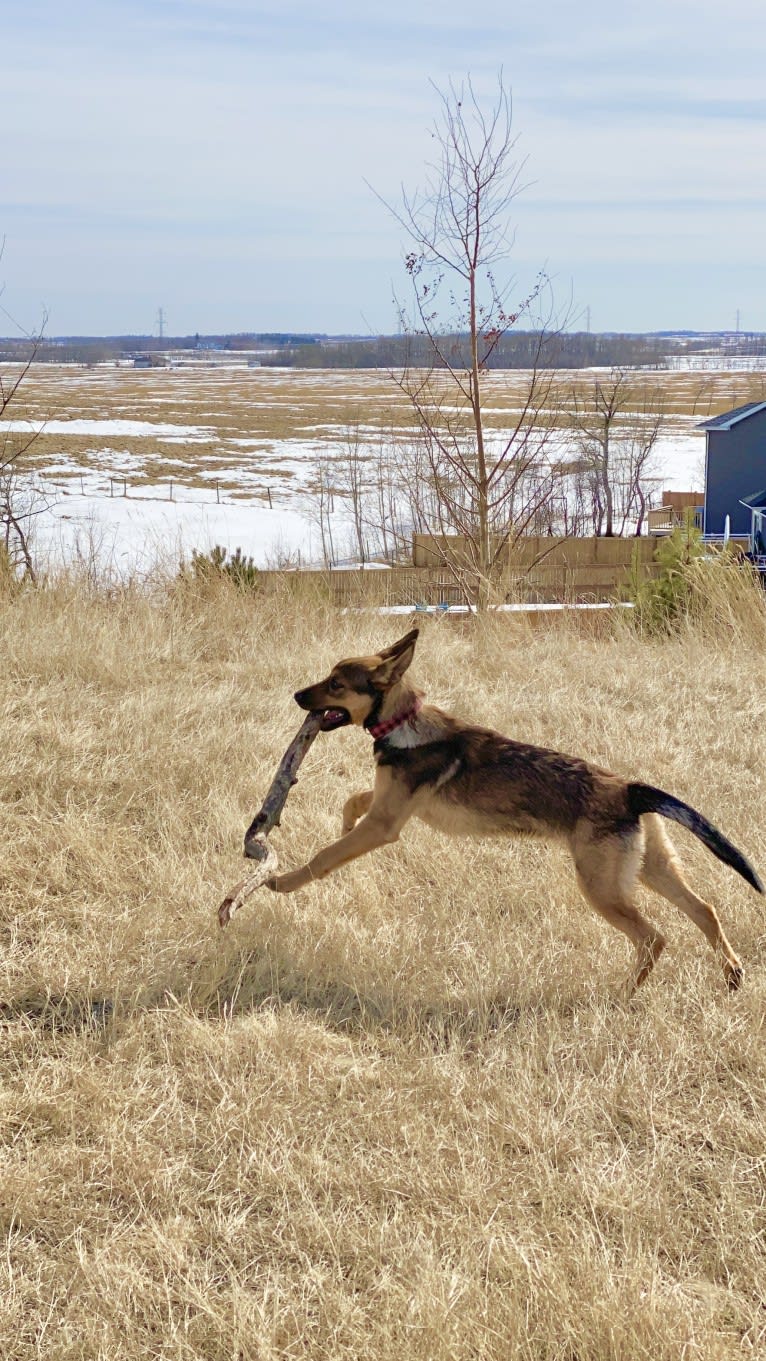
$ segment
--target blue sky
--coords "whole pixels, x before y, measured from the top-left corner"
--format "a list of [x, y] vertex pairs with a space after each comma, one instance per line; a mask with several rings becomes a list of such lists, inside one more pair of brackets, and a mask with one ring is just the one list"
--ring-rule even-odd
[[556, 294], [582, 315], [589, 305], [592, 329], [733, 328], [738, 308], [743, 329], [766, 329], [766, 20], [762, 0], [651, 0], [626, 8], [605, 0], [487, 0], [475, 9], [456, 1], [389, 0], [374, 7], [342, 0], [69, 0], [28, 0], [6, 8], [2, 29], [0, 235], [5, 237], [0, 306], [30, 329], [47, 308], [49, 334], [151, 332], [161, 304], [170, 333], [249, 330], [392, 331], [396, 326], [391, 287], [402, 288], [404, 236], [367, 187], [366, 179], [388, 200], [422, 180], [437, 102], [431, 85], [470, 74], [478, 92], [492, 94], [500, 64], [513, 94], [514, 122], [527, 188], [514, 204], [514, 269], [520, 292], [542, 266], [554, 277]]

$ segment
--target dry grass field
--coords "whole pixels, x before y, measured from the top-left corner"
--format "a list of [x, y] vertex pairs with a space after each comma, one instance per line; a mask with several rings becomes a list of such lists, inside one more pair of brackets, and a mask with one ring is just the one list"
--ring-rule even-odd
[[[377, 431], [387, 439], [412, 428], [412, 410], [388, 374], [379, 371], [303, 370], [224, 368], [134, 370], [130, 368], [39, 365], [32, 369], [11, 414], [41, 426], [41, 433], [24, 462], [62, 487], [79, 485], [80, 473], [101, 473], [108, 494], [108, 479], [126, 477], [134, 489], [166, 485], [171, 477], [177, 485], [209, 490], [214, 478], [227, 498], [265, 496], [267, 484], [275, 496], [289, 496], [314, 474], [318, 457], [335, 447], [357, 423], [371, 440]], [[636, 383], [661, 389], [668, 418], [667, 435], [686, 435], [709, 415], [764, 396], [764, 373], [663, 371], [636, 375]], [[525, 371], [496, 371], [486, 376], [485, 417], [489, 429], [505, 430], [517, 420], [530, 378]], [[555, 407], [568, 406], [572, 387], [584, 390], [593, 380], [593, 371], [561, 372], [551, 398]], [[141, 422], [159, 427], [154, 437], [119, 428], [119, 422]], [[60, 422], [107, 422], [102, 430], [65, 429]]]
[[[67, 583], [0, 603], [2, 733], [0, 951], [0, 1353], [5, 1361], [234, 1361], [403, 1361], [717, 1361], [766, 1355], [766, 920], [762, 899], [680, 831], [693, 882], [710, 894], [746, 967], [744, 987], [732, 998], [701, 935], [669, 905], [654, 899], [650, 912], [671, 942], [648, 986], [629, 1004], [620, 998], [631, 952], [580, 900], [564, 852], [534, 843], [459, 842], [412, 824], [399, 843], [290, 898], [260, 892], [222, 934], [216, 904], [240, 872], [240, 839], [300, 718], [290, 694], [338, 658], [396, 637], [395, 622], [334, 615], [320, 603], [184, 589], [104, 598]], [[764, 630], [646, 642], [628, 633], [597, 639], [564, 629], [533, 633], [500, 619], [472, 624], [426, 623], [413, 672], [434, 701], [519, 737], [571, 751], [664, 786], [702, 809], [766, 871]], [[285, 868], [337, 834], [342, 799], [370, 780], [369, 739], [356, 730], [321, 736], [309, 755], [275, 838]]]

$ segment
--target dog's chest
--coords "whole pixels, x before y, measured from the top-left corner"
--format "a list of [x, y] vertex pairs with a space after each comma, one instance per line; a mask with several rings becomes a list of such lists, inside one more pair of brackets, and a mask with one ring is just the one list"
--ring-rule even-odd
[[392, 732], [386, 739], [388, 746], [398, 751], [418, 748], [440, 740], [443, 736], [443, 732], [439, 726], [429, 722], [428, 718], [423, 715], [419, 715], [409, 722], [403, 723]]
[[488, 818], [469, 806], [441, 798], [438, 794], [429, 790], [421, 793], [417, 801], [418, 805], [414, 815], [433, 829], [451, 835], [487, 836], [500, 831]]

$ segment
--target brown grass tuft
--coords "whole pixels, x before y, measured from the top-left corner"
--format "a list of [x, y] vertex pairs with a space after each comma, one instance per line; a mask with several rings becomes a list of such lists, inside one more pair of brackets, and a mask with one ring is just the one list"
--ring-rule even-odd
[[[655, 1361], [757, 1357], [766, 1347], [763, 1151], [766, 932], [761, 904], [734, 875], [685, 838], [694, 883], [707, 886], [748, 969], [742, 993], [729, 998], [702, 938], [670, 906], [653, 899], [650, 913], [672, 940], [651, 982], [631, 1006], [617, 1000], [630, 950], [581, 903], [562, 852], [530, 843], [452, 842], [414, 825], [398, 844], [291, 898], [261, 893], [222, 934], [214, 910], [240, 869], [240, 839], [300, 718], [290, 695], [336, 659], [394, 638], [400, 621], [335, 616], [323, 602], [182, 587], [150, 599], [128, 589], [107, 600], [65, 583], [0, 602], [4, 758], [0, 776], [5, 852], [0, 873], [0, 1072], [2, 1273], [0, 1353], [7, 1361], [303, 1357], [396, 1360]], [[427, 621], [414, 670], [435, 701], [515, 735], [571, 751], [667, 788], [701, 808], [764, 870], [763, 645], [694, 636], [662, 641], [582, 637], [567, 629], [533, 633], [498, 618], [468, 628]], [[342, 798], [370, 780], [369, 738], [348, 730], [319, 740], [305, 763], [277, 834], [282, 865], [296, 864], [337, 831]]]

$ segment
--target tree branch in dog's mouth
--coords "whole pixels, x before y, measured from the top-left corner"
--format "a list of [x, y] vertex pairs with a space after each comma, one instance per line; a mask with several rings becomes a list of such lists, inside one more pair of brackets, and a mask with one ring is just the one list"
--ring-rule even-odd
[[321, 712], [310, 712], [306, 716], [299, 730], [283, 755], [261, 809], [249, 826], [245, 838], [245, 856], [257, 862], [257, 868], [229, 892], [219, 908], [218, 914], [220, 926], [225, 927], [247, 898], [274, 875], [278, 867], [276, 854], [267, 840], [270, 830], [279, 825], [281, 813], [291, 789], [297, 781], [297, 771], [306, 753], [321, 729]]
[[328, 732], [349, 724], [351, 720], [350, 714], [344, 708], [328, 708], [325, 709], [311, 711], [320, 719], [320, 727], [322, 731]]

